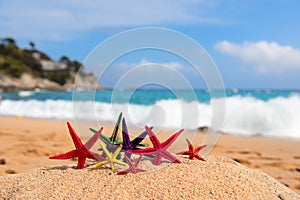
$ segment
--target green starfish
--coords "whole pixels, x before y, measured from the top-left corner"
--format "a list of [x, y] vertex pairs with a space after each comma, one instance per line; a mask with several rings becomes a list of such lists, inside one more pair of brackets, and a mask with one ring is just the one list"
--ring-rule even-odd
[[[124, 142], [117, 137], [120, 135], [121, 129], [120, 122], [121, 124], [122, 115], [122, 111], [119, 115], [118, 120], [114, 128], [114, 130], [111, 136], [111, 137], [106, 136], [102, 133], [99, 138], [107, 145], [120, 144], [121, 144]], [[90, 128], [88, 129], [94, 133], [97, 133], [98, 131], [92, 128]]]
[[126, 163], [122, 161], [117, 159], [117, 157], [119, 154], [122, 148], [122, 145], [119, 146], [113, 154], [111, 154], [103, 144], [100, 144], [103, 151], [106, 155], [107, 156], [107, 160], [103, 161], [98, 163], [93, 166], [95, 168], [97, 168], [101, 166], [106, 164], [110, 164], [111, 169], [114, 171], [115, 169], [114, 163], [121, 164], [119, 165], [124, 165], [125, 167]]

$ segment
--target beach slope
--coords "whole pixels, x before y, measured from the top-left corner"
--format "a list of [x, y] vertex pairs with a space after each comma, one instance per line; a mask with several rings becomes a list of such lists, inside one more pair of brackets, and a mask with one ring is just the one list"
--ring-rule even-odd
[[159, 170], [146, 173], [122, 175], [117, 175], [106, 168], [99, 169], [95, 170], [88, 168], [81, 170], [77, 170], [69, 166], [61, 166], [41, 168], [24, 174], [4, 176], [0, 178], [0, 198], [9, 199], [46, 199], [50, 198], [69, 199], [171, 199], [287, 199], [300, 199], [300, 196], [282, 184], [266, 174], [258, 170], [248, 168], [228, 158], [219, 156], [207, 156], [207, 162], [203, 162], [195, 160], [190, 160], [182, 158], [184, 164], [172, 164]]

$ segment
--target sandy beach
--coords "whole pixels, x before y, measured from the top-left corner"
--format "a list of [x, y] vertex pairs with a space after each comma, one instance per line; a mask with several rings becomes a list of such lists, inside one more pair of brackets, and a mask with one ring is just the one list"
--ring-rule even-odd
[[[260, 198], [260, 195], [269, 195], [270, 199], [297, 199], [296, 193], [300, 194], [300, 166], [299, 141], [258, 137], [242, 137], [222, 135], [214, 149], [207, 157], [207, 162], [189, 161], [183, 158], [183, 165], [172, 164], [160, 170], [143, 174], [127, 175], [126, 181], [140, 180], [141, 185], [136, 184], [120, 196], [126, 197], [131, 189], [139, 191], [145, 184], [156, 192], [157, 197], [147, 193], [143, 195], [134, 193], [134, 197], [153, 198], [161, 198], [162, 193], [156, 191], [164, 189], [168, 193], [170, 199], [175, 189], [183, 192], [180, 198], [203, 197], [213, 199], [233, 197], [239, 199], [245, 194], [240, 187], [252, 191], [253, 196], [243, 196], [247, 199]], [[51, 194], [45, 193], [45, 198], [54, 196], [64, 198], [73, 191], [69, 188], [78, 180], [86, 187], [86, 191], [80, 190], [83, 198], [97, 193], [101, 199], [101, 192], [109, 191], [110, 186], [124, 181], [124, 179], [117, 176], [112, 176], [109, 169], [99, 171], [86, 169], [79, 171], [72, 168], [77, 162], [73, 160], [48, 160], [49, 156], [68, 151], [74, 148], [65, 121], [46, 120], [10, 117], [1, 117], [0, 119], [0, 176], [1, 194], [17, 198], [23, 189], [27, 191], [22, 197], [28, 198], [32, 195], [43, 195], [38, 185], [44, 184], [45, 178], [49, 179], [45, 187], [54, 187], [57, 193]], [[178, 170], [178, 174], [186, 172], [186, 177], [182, 177], [181, 186], [176, 185], [181, 181], [174, 177], [172, 170]], [[172, 182], [173, 190], [168, 192], [166, 181]], [[155, 176], [161, 185], [160, 189], [150, 176]], [[113, 130], [113, 126], [105, 126], [104, 130], [109, 133]], [[126, 187], [126, 183], [116, 191], [123, 192]], [[197, 184], [193, 190], [200, 190], [192, 192], [189, 184]], [[30, 185], [25, 186], [26, 181], [31, 181]], [[234, 184], [240, 184], [244, 186], [235, 187]], [[226, 170], [223, 174], [220, 165]], [[274, 184], [264, 191], [270, 183]], [[200, 178], [190, 178], [196, 175]], [[70, 175], [69, 182], [66, 174]], [[65, 194], [58, 193], [64, 190]], [[90, 126], [86, 124], [86, 130]], [[200, 133], [199, 139], [203, 138]], [[83, 136], [82, 140], [87, 141]], [[93, 190], [94, 186], [98, 189]], [[235, 177], [237, 172], [239, 176]]]

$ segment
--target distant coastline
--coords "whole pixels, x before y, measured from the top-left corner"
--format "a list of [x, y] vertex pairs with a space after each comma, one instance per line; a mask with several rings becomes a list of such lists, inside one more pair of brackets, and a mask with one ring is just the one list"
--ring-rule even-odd
[[71, 78], [63, 85], [61, 85], [53, 81], [48, 80], [48, 79], [37, 77], [32, 76], [31, 74], [27, 73], [22, 74], [21, 77], [18, 78], [7, 75], [0, 72], [0, 91], [6, 92], [25, 91], [45, 90], [50, 91], [65, 91], [75, 89], [79, 89], [90, 90], [94, 89], [98, 90], [103, 89], [108, 89], [106, 88], [102, 88], [97, 81], [95, 77], [91, 74], [87, 74], [78, 76], [77, 81], [76, 87], [74, 87], [74, 81], [71, 80], [75, 78], [76, 74], [71, 72], [70, 76], [73, 78]]
[[75, 89], [101, 89], [101, 87], [93, 74], [84, 72], [82, 64], [76, 60], [70, 60], [67, 56], [63, 56], [57, 61], [52, 60], [46, 53], [35, 49], [35, 44], [29, 41], [30, 49], [20, 49], [13, 38], [1, 38], [0, 43], [0, 91], [20, 91], [24, 90], [28, 91], [39, 90], [64, 91], [74, 89], [75, 78], [77, 77]]

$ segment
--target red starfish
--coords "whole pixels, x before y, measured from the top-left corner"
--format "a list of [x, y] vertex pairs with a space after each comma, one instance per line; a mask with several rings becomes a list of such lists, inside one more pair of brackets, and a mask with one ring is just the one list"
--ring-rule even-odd
[[203, 145], [198, 147], [194, 149], [193, 145], [191, 143], [188, 139], [185, 140], [187, 141], [189, 148], [189, 150], [187, 151], [176, 153], [178, 154], [185, 155], [189, 155], [189, 159], [193, 160], [195, 158], [199, 160], [205, 161], [205, 159], [200, 156], [199, 155], [200, 150], [206, 147], [208, 145]]
[[129, 173], [133, 173], [135, 174], [139, 172], [146, 172], [146, 170], [138, 168], [138, 166], [142, 158], [142, 155], [140, 155], [140, 156], [136, 162], [135, 163], [131, 163], [133, 162], [125, 155], [124, 157], [126, 161], [129, 166], [129, 168], [125, 170], [121, 171], [116, 174], [121, 175], [123, 175]]
[[145, 128], [148, 134], [153, 145], [153, 148], [148, 148], [136, 150], [126, 150], [129, 152], [137, 154], [154, 154], [154, 159], [153, 164], [156, 165], [160, 165], [162, 158], [163, 157], [169, 160], [174, 163], [181, 163], [181, 161], [174, 156], [169, 152], [168, 153], [167, 149], [177, 138], [183, 131], [185, 129], [181, 129], [181, 130], [177, 132], [165, 141], [166, 142], [160, 143], [160, 142], [153, 131], [147, 126], [145, 126]]
[[83, 145], [80, 139], [68, 121], [67, 125], [74, 144], [76, 148], [75, 150], [70, 151], [66, 153], [60, 154], [53, 156], [49, 157], [49, 159], [68, 159], [76, 157], [78, 157], [78, 160], [77, 169], [83, 169], [85, 165], [86, 158], [88, 158], [100, 161], [105, 159], [105, 158], [96, 153], [89, 151], [98, 139], [103, 129], [103, 127], [87, 141], [85, 145]]

